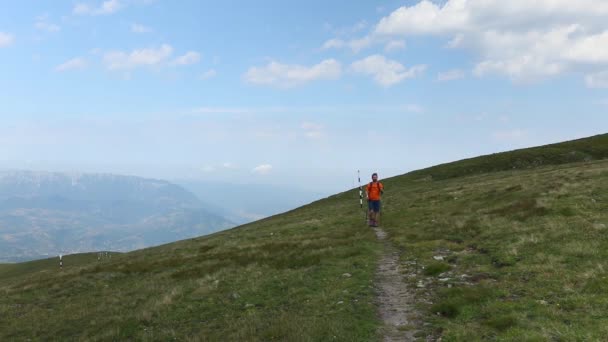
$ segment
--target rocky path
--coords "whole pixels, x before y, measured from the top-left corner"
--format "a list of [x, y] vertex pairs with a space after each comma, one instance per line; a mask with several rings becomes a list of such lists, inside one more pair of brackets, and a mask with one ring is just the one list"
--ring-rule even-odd
[[415, 324], [410, 319], [416, 315], [414, 304], [414, 297], [402, 280], [403, 275], [399, 261], [399, 252], [391, 243], [387, 238], [387, 234], [382, 228], [375, 228], [377, 239], [384, 243], [384, 254], [381, 259], [376, 271], [376, 288], [379, 294], [378, 300], [379, 314], [384, 323], [382, 334], [384, 337], [384, 341], [415, 341]]

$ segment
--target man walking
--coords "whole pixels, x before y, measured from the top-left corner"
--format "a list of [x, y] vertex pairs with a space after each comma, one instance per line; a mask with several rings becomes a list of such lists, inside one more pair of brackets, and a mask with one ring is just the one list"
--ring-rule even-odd
[[383, 184], [378, 181], [378, 177], [377, 173], [372, 173], [372, 182], [369, 183], [366, 188], [366, 194], [368, 202], [369, 218], [368, 226], [374, 227], [378, 227], [378, 220], [379, 214], [381, 210], [381, 196], [384, 192], [384, 188]]

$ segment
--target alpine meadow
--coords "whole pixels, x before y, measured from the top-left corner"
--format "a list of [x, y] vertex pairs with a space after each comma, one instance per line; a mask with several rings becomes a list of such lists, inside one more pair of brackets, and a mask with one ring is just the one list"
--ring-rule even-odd
[[407, 324], [397, 329], [403, 334], [410, 333], [420, 341], [601, 341], [608, 335], [608, 199], [608, 134], [585, 139], [491, 155], [441, 165], [382, 180], [385, 186], [381, 227], [387, 234], [386, 244], [378, 240], [374, 231], [365, 224], [356, 188], [282, 214], [211, 235], [122, 254], [91, 253], [65, 256], [62, 270], [57, 258], [0, 266], [0, 341], [58, 340], [63, 341], [383, 341], [386, 329], [378, 312], [378, 266], [389, 245], [397, 254], [400, 286], [415, 299]]

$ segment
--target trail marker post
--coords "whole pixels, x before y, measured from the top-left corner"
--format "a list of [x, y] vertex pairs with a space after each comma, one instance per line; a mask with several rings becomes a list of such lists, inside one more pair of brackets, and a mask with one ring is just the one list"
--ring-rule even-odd
[[361, 184], [360, 171], [361, 170], [358, 170], [358, 174], [359, 192], [360, 207], [364, 212], [364, 217], [366, 224], [368, 220], [368, 216], [367, 209], [366, 211], [363, 207], [363, 192]]

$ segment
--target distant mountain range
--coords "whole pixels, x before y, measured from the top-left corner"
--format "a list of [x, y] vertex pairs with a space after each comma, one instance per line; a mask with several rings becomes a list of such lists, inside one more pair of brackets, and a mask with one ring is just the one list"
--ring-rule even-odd
[[236, 223], [242, 224], [254, 221], [300, 207], [325, 196], [321, 193], [299, 189], [272, 185], [252, 184], [235, 184], [223, 182], [215, 182], [191, 180], [177, 180], [173, 182], [189, 190], [207, 203], [205, 207], [213, 209], [217, 213]]
[[52, 255], [101, 250], [128, 251], [211, 233], [231, 227], [235, 224], [211, 210], [192, 193], [179, 186], [166, 181], [105, 174], [76, 174], [23, 171], [0, 171], [0, 261], [21, 261]]

